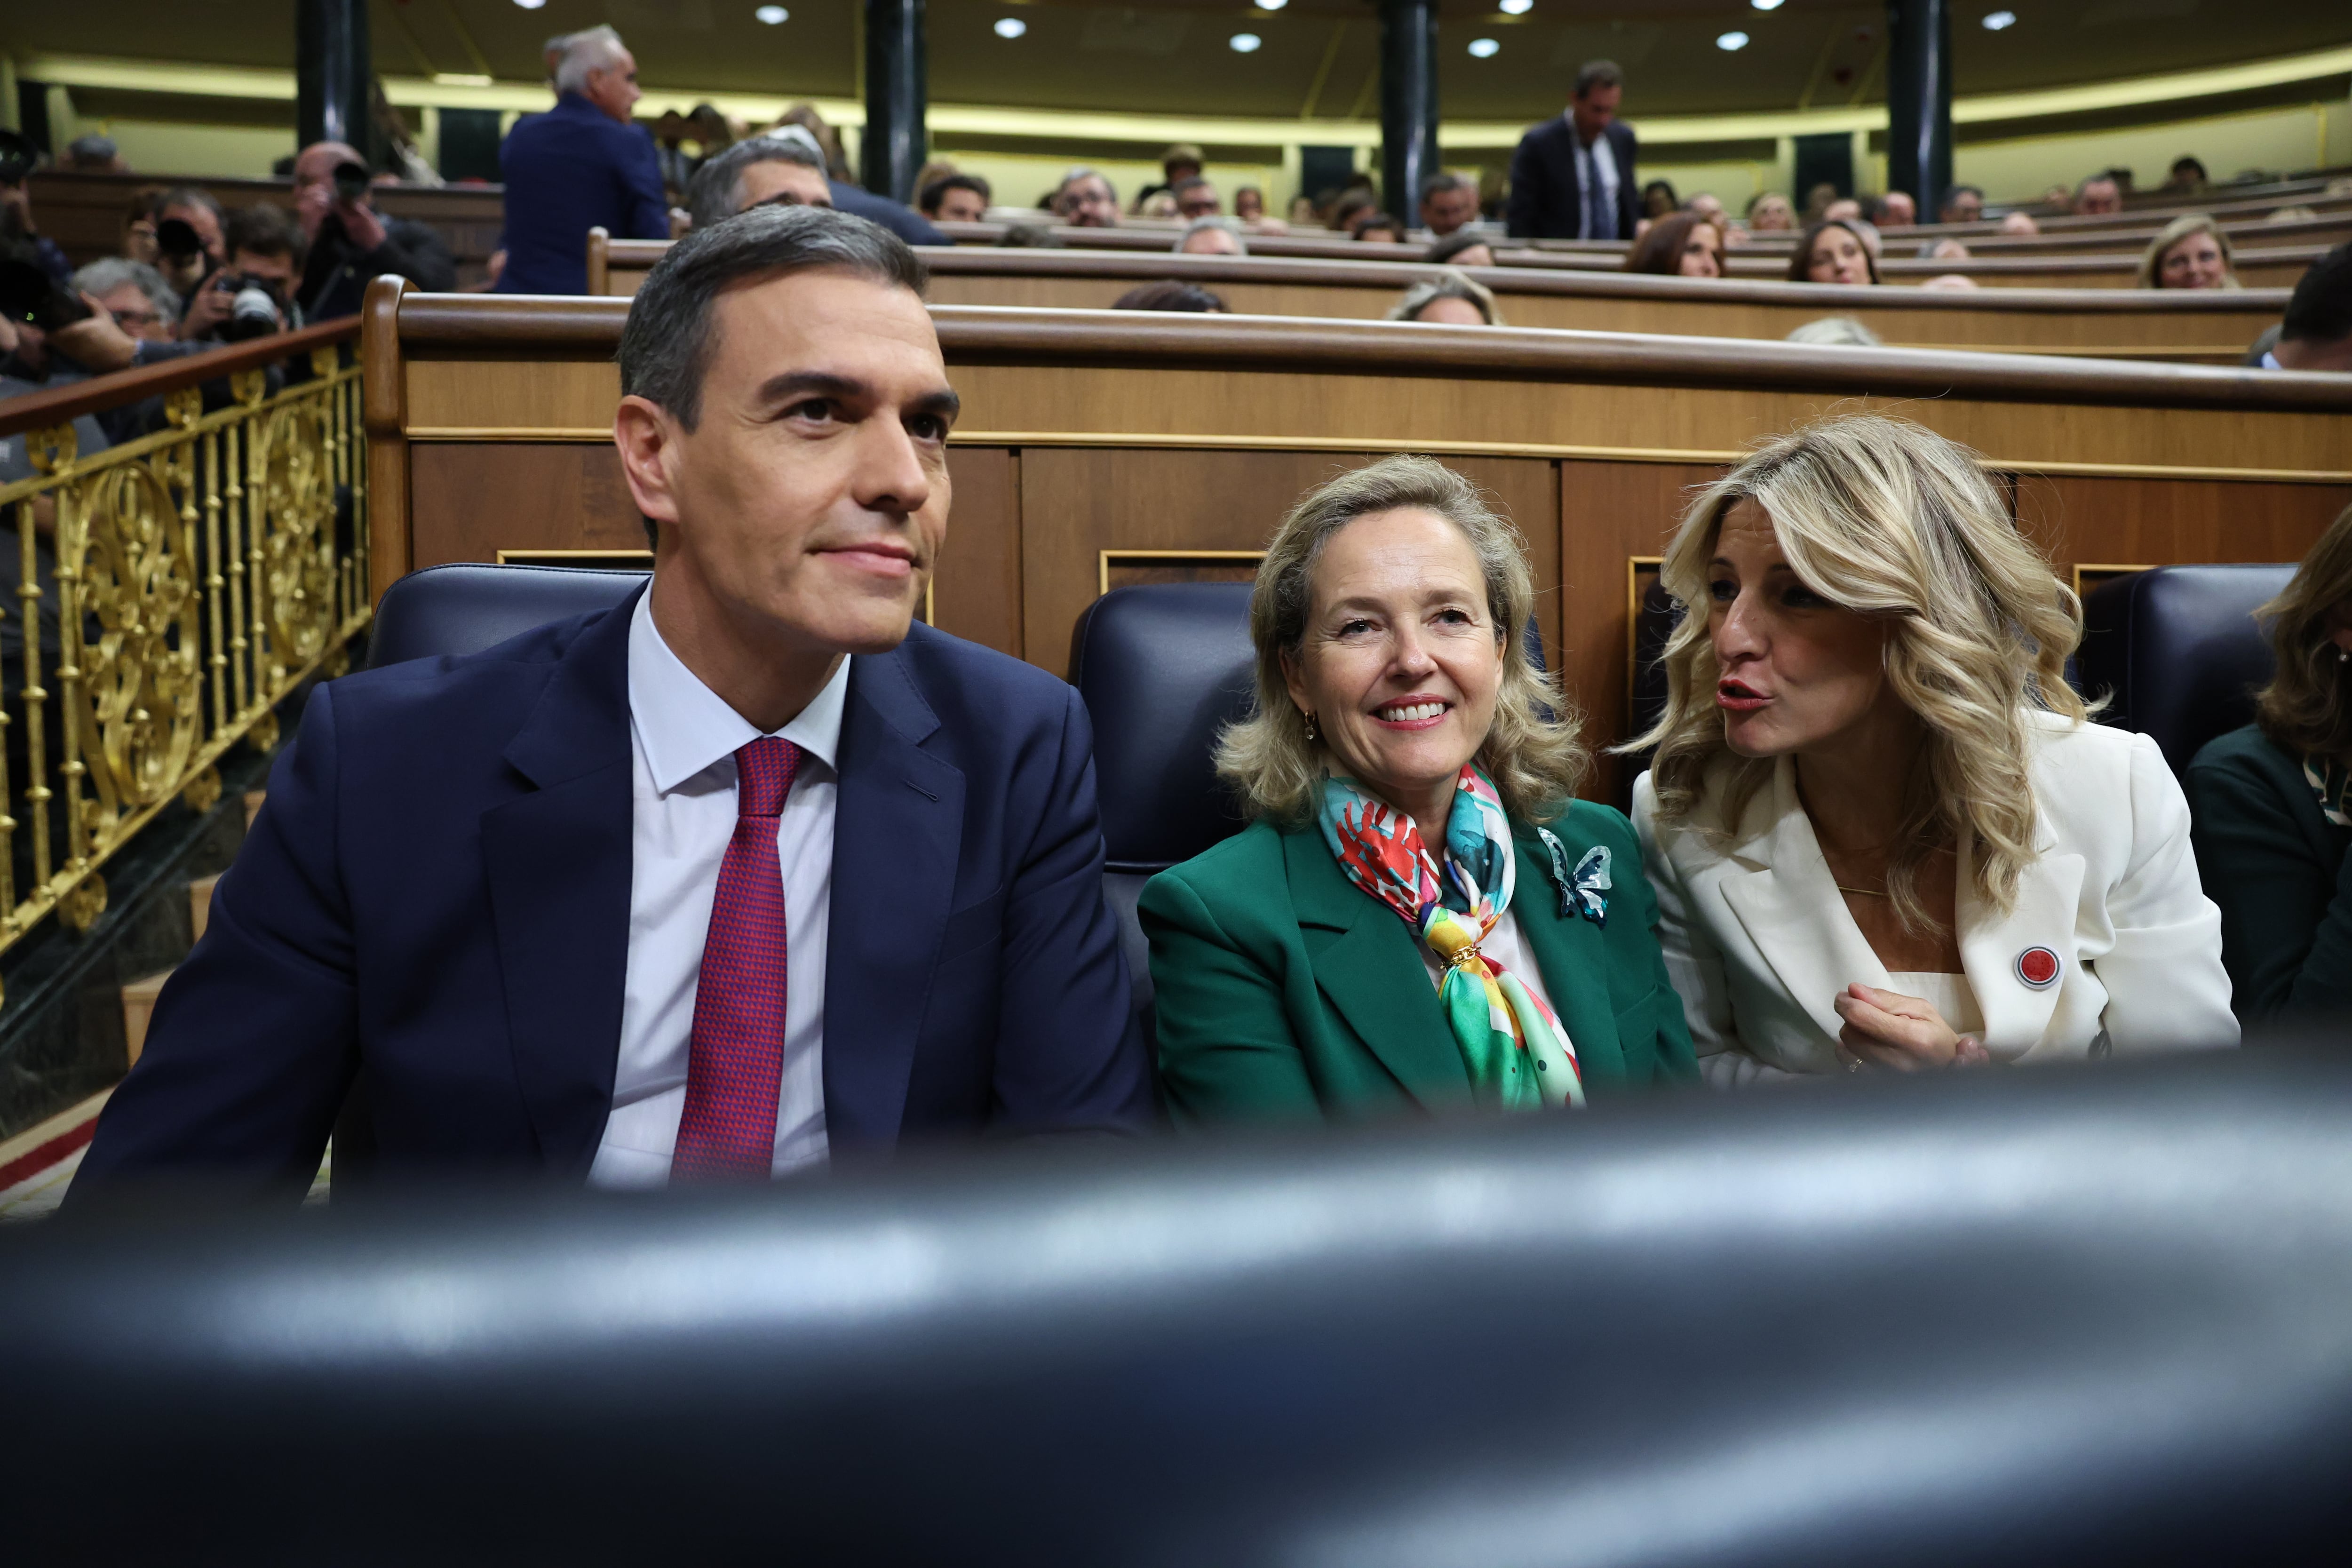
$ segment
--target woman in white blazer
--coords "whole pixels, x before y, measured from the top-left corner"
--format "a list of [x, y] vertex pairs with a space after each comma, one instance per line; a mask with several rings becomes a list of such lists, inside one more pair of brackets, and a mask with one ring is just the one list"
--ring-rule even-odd
[[2183, 794], [2150, 739], [2092, 724], [2062, 672], [2081, 635], [2080, 605], [2017, 529], [1975, 455], [1915, 425], [1875, 416], [1828, 420], [1768, 444], [1700, 496], [1685, 516], [1663, 566], [1665, 586], [1691, 609], [1664, 650], [1670, 700], [1658, 727], [1632, 745], [1657, 747], [1651, 771], [1637, 783], [1634, 818], [1661, 911], [1660, 934], [1706, 1079], [1720, 1084], [1871, 1068], [1914, 1070], [2237, 1043], [2216, 908], [2200, 890]]

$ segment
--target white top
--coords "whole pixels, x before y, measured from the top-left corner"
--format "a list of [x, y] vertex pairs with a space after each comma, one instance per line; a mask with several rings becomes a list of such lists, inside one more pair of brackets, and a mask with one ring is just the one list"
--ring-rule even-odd
[[[2032, 711], [2024, 719], [2036, 818], [2035, 858], [2022, 868], [2014, 900], [2007, 912], [1975, 897], [1970, 879], [1972, 841], [1959, 845], [1958, 944], [1990, 1056], [2007, 1062], [2236, 1045], [2230, 980], [2221, 963], [2219, 911], [2201, 891], [2184, 794], [2151, 738]], [[1707, 1081], [1722, 1084], [1838, 1070], [1836, 996], [1851, 983], [1899, 990], [1852, 918], [1796, 794], [1793, 763], [1782, 757], [1736, 825], [1721, 817], [1728, 756], [1713, 763], [1702, 801], [1687, 820], [1662, 825], [1651, 777], [1637, 781], [1633, 818], [1660, 907], [1660, 942]], [[2039, 948], [2053, 965], [2020, 962]], [[2025, 973], [2047, 973], [2046, 984], [2030, 984]]]
[[[1580, 182], [1579, 237], [1584, 239], [1617, 239], [1619, 173], [1615, 166], [1612, 149], [1605, 131], [1586, 146], [1580, 140], [1576, 154]], [[1591, 234], [1590, 202], [1583, 194], [1591, 192], [1597, 181], [1605, 210], [1612, 215], [1611, 231], [1605, 234]], [[1572, 135], [1574, 128], [1572, 112], [1569, 116]]]
[[[688, 668], [665, 644], [652, 618], [650, 592], [636, 604], [629, 633], [628, 690], [632, 733], [632, 880], [624, 1009], [613, 1102], [588, 1183], [607, 1188], [666, 1184], [684, 1105], [698, 982], [721, 862], [738, 820], [736, 752], [761, 734]], [[823, 1079], [823, 1024], [839, 747], [850, 660], [846, 657], [824, 688], [777, 736], [801, 746], [803, 755], [778, 820], [777, 843], [788, 939], [786, 1017], [772, 1170], [776, 1174], [824, 1164], [828, 1155]]]
[[[1559, 1011], [1547, 992], [1538, 964], [1523, 945], [1516, 912], [1507, 908], [1478, 948], [1482, 954], [1516, 977], [1557, 1016]], [[1442, 986], [1444, 968], [1435, 952], [1415, 935], [1414, 940], [1433, 986]]]
[[1890, 972], [1887, 990], [1921, 999], [1931, 1005], [1956, 1035], [1979, 1035], [1983, 1027], [1983, 1017], [1967, 974], [1936, 972]]

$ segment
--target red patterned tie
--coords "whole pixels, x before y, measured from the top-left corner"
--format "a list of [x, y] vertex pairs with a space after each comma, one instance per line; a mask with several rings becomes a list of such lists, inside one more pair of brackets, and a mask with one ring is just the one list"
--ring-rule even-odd
[[772, 1171], [787, 999], [787, 931], [778, 854], [777, 822], [802, 754], [797, 745], [765, 736], [737, 751], [739, 818], [722, 861], [698, 984], [685, 1104], [671, 1167], [672, 1182], [766, 1178]]

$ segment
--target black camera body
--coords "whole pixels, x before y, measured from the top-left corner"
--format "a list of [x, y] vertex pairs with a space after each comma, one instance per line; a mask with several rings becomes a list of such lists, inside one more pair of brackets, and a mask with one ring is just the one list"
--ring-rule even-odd
[[332, 178], [338, 199], [345, 204], [357, 205], [365, 199], [371, 185], [371, 175], [364, 164], [348, 160], [337, 164], [332, 172]]
[[273, 280], [225, 270], [215, 272], [204, 286], [234, 295], [229, 314], [217, 327], [217, 334], [224, 342], [239, 342], [281, 331], [285, 301]]

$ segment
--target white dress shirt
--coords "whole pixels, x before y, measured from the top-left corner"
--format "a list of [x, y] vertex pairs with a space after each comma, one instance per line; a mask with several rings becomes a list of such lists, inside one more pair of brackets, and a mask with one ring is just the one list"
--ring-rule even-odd
[[[632, 734], [632, 881], [623, 1019], [612, 1106], [588, 1182], [607, 1188], [666, 1184], [684, 1107], [698, 982], [721, 862], [738, 821], [736, 752], [761, 734], [692, 673], [667, 646], [654, 624], [649, 593], [635, 606], [628, 638], [628, 691]], [[822, 1165], [827, 1157], [823, 1074], [824, 997], [838, 776], [836, 767], [850, 661], [846, 657], [824, 688], [778, 735], [803, 752], [778, 822], [777, 846], [788, 936], [785, 1028], [772, 1169], [775, 1174]]]
[[[1589, 145], [1579, 142], [1576, 153], [1580, 188], [1578, 237], [1584, 239], [1618, 239], [1618, 192], [1621, 178], [1614, 163], [1613, 152], [1604, 130]], [[1604, 210], [1611, 215], [1611, 227], [1607, 234], [1596, 234], [1592, 231], [1591, 194], [1598, 183]], [[1574, 128], [1572, 114], [1569, 117], [1572, 134]]]

